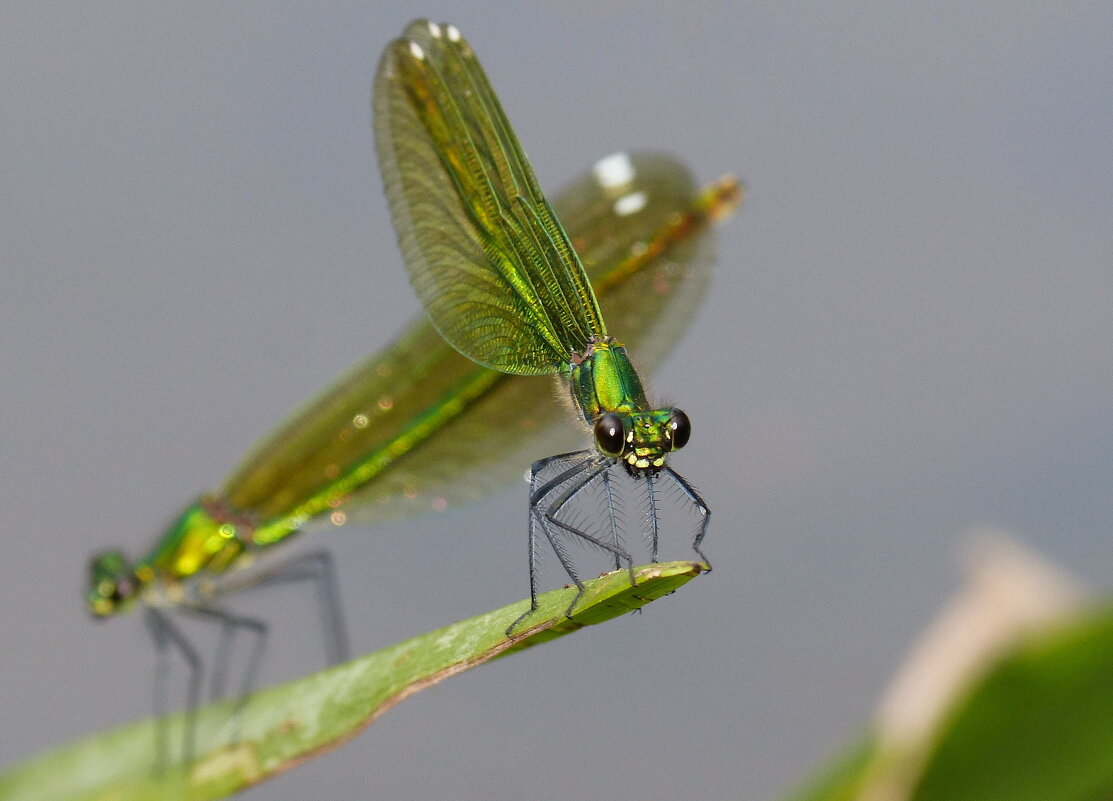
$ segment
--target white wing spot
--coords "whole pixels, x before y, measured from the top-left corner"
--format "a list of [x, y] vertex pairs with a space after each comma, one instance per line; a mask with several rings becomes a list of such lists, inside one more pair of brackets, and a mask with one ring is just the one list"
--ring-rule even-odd
[[447, 35], [449, 40], [453, 42], [459, 42], [462, 37], [460, 32], [454, 25], [450, 24], [447, 27]]
[[409, 43], [409, 48], [412, 56], [418, 60], [425, 60], [425, 54], [423, 49], [417, 42], [411, 41]]
[[600, 185], [605, 188], [612, 188], [628, 185], [635, 175], [635, 170], [629, 157], [625, 152], [619, 152], [603, 158], [594, 165], [593, 171]]
[[440, 38], [442, 34], [440, 26], [435, 22], [429, 20], [428, 25], [430, 34], [435, 38]]
[[638, 191], [626, 195], [616, 200], [613, 207], [614, 211], [617, 216], [627, 216], [636, 213], [644, 208], [648, 201], [647, 197], [644, 192]]

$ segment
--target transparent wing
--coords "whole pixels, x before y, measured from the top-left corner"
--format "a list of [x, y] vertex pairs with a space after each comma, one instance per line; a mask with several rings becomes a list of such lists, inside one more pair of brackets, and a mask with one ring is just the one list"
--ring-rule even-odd
[[598, 304], [577, 254], [546, 198], [473, 52], [454, 27], [418, 20], [385, 50], [374, 85], [373, 106], [377, 152], [392, 216], [412, 285], [437, 329], [460, 352], [480, 364], [513, 374], [548, 374], [563, 371], [572, 353], [582, 352], [592, 338], [606, 335]]
[[[297, 412], [258, 445], [220, 490], [230, 506], [289, 532], [312, 520], [371, 523], [437, 511], [479, 498], [519, 478], [537, 456], [587, 445], [581, 426], [567, 424], [573, 418], [546, 377], [510, 377], [484, 368], [456, 353], [421, 314], [391, 345], [352, 368], [341, 380]], [[736, 202], [737, 184], [726, 182], [698, 196], [689, 172], [671, 157], [657, 154], [610, 156], [575, 180], [554, 202], [582, 258], [604, 309], [622, 328], [624, 341], [640, 356], [639, 369], [650, 374], [678, 339], [703, 297], [712, 267], [712, 241], [706, 223]]]

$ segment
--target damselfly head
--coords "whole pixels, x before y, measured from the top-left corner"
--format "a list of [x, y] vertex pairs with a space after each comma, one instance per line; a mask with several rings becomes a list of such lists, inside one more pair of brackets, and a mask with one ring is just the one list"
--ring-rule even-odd
[[620, 460], [631, 475], [655, 474], [665, 466], [667, 454], [685, 446], [690, 438], [691, 428], [689, 419], [683, 411], [674, 407], [626, 414], [607, 412], [599, 416], [594, 423], [593, 430], [597, 450], [605, 456]]
[[101, 553], [92, 559], [90, 565], [90, 583], [87, 599], [90, 612], [95, 619], [102, 619], [128, 610], [134, 602], [140, 587], [133, 569], [121, 552], [113, 550]]

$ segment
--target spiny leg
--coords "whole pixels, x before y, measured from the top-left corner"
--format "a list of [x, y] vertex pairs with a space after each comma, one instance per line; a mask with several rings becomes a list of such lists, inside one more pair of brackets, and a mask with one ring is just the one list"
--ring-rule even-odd
[[533, 511], [529, 510], [528, 535], [529, 580], [530, 588], [530, 607], [515, 619], [506, 630], [507, 637], [513, 636], [513, 630], [520, 622], [531, 615], [537, 609], [536, 574], [536, 540], [534, 530]]
[[[536, 556], [536, 536], [534, 532], [534, 526], [540, 527], [562, 566], [578, 590], [576, 597], [569, 609], [571, 609], [583, 594], [585, 588], [577, 572], [562, 543], [557, 540], [545, 524], [539, 513], [535, 509], [530, 511], [529, 534], [531, 556]], [[507, 629], [507, 636], [513, 636], [513, 630], [523, 620], [530, 616], [537, 608], [537, 600], [535, 574], [531, 571], [531, 607], [521, 614]]]
[[324, 632], [326, 659], [329, 665], [349, 660], [350, 654], [338, 584], [331, 555], [326, 551], [313, 551], [273, 564], [266, 570], [251, 576], [247, 581], [237, 582], [219, 590], [220, 596], [227, 592], [266, 587], [278, 584], [311, 581], [314, 587]]
[[[602, 476], [608, 512], [608, 518], [610, 523], [612, 542], [616, 548], [621, 547], [621, 541], [617, 525], [617, 516], [616, 501], [611, 482], [611, 474], [608, 469]], [[615, 554], [615, 570], [621, 570], [621, 559]]]
[[210, 690], [210, 700], [215, 700], [225, 697], [228, 668], [231, 661], [235, 635], [238, 630], [246, 630], [253, 633], [255, 638], [244, 672], [238, 696], [246, 695], [252, 689], [267, 635], [268, 627], [263, 621], [233, 614], [219, 607], [209, 604], [190, 604], [180, 606], [182, 612], [206, 622], [217, 623], [220, 627], [220, 634], [214, 659], [214, 667]]
[[672, 468], [666, 466], [663, 471], [671, 477], [684, 494], [702, 516], [700, 527], [691, 546], [708, 568], [706, 572], [711, 572], [710, 562], [700, 548], [702, 542], [708, 530], [711, 517], [711, 512], [702, 498], [688, 482]]
[[319, 551], [306, 557], [307, 564], [315, 565], [316, 574], [309, 576], [314, 579], [318, 598], [318, 603], [326, 636], [326, 650], [331, 663], [336, 664], [347, 661], [350, 657], [350, 651], [339, 591], [339, 585], [331, 556], [328, 552]]
[[[546, 533], [556, 549], [555, 541], [547, 525], [551, 524], [568, 533], [613, 554], [621, 566], [622, 559], [626, 562], [629, 572], [631, 584], [636, 584], [630, 554], [620, 547], [613, 545], [578, 528], [558, 519], [557, 515], [563, 507], [592, 481], [602, 473], [611, 469], [614, 465], [613, 461], [596, 465], [585, 469], [586, 475], [567, 488], [557, 499], [548, 506], [542, 517], [541, 522]], [[578, 592], [566, 612], [566, 616], [571, 617], [572, 612], [585, 591], [583, 585], [577, 581]], [[562, 559], [567, 572], [568, 564]], [[534, 506], [540, 507], [540, 502]]]
[[[540, 519], [546, 528], [548, 524], [555, 525], [563, 531], [581, 539], [615, 556], [620, 570], [624, 560], [630, 571], [631, 582], [634, 583], [631, 555], [618, 544], [609, 543], [555, 517], [563, 507], [590, 484], [594, 479], [610, 470], [615, 464], [602, 463], [589, 467], [582, 467], [587, 473], [583, 478], [569, 486], [557, 499], [549, 504]], [[539, 492], [532, 507], [539, 510], [545, 493]], [[549, 488], [549, 492], [556, 490], [554, 486]]]
[[[226, 585], [218, 594], [274, 584], [309, 580], [314, 582], [326, 640], [326, 657], [331, 665], [347, 660], [349, 651], [335, 573], [330, 555], [321, 551], [305, 554], [273, 566], [266, 572], [252, 576], [248, 581]], [[192, 759], [203, 672], [201, 659], [182, 632], [163, 611], [148, 607], [146, 619], [157, 650], [155, 713], [161, 720], [165, 715], [169, 664], [168, 651], [172, 645], [182, 654], [190, 669], [183, 751], [186, 763]], [[256, 635], [243, 675], [238, 696], [241, 700], [235, 714], [239, 714], [258, 673], [265, 644], [267, 625], [261, 621], [235, 616], [208, 604], [195, 604], [180, 609], [221, 625], [210, 690], [213, 700], [224, 695], [235, 630], [245, 627]], [[168, 760], [168, 735], [166, 723], [159, 723], [156, 768], [162, 771]]]
[[[536, 501], [584, 468], [582, 466], [594, 457], [594, 450], [581, 450], [551, 456], [535, 461], [531, 468], [528, 514], [528, 549], [530, 596], [531, 601], [530, 608], [520, 615], [506, 630], [507, 636], [513, 636], [514, 628], [537, 609], [537, 569], [538, 557], [536, 545], [535, 525], [543, 525], [536, 516]], [[539, 474], [549, 465], [561, 460], [574, 459], [579, 458], [576, 464], [558, 474], [555, 478], [548, 481], [538, 491], [537, 484]], [[545, 533], [558, 557], [564, 565], [564, 558], [547, 531]]]
[[556, 538], [545, 523], [539, 512], [535, 510], [534, 517], [541, 528], [558, 559], [577, 589], [576, 595], [566, 614], [569, 618], [572, 609], [582, 596], [585, 591], [585, 587], [563, 545]]
[[646, 527], [650, 546], [651, 563], [658, 563], [660, 524], [657, 507], [657, 501], [654, 475], [647, 473], [645, 477], [647, 492]]
[[180, 630], [163, 611], [152, 607], [146, 607], [144, 619], [156, 649], [155, 699], [156, 733], [156, 750], [155, 771], [160, 774], [167, 767], [169, 759], [169, 739], [166, 702], [169, 665], [169, 647], [174, 646], [185, 660], [189, 669], [187, 696], [187, 712], [183, 737], [183, 762], [189, 763], [193, 758], [196, 711], [199, 705], [202, 673], [202, 665], [199, 655]]
[[[232, 656], [231, 650], [237, 630], [246, 630], [253, 633], [255, 637], [236, 696], [238, 700], [233, 715], [234, 724], [238, 726], [239, 717], [255, 684], [265, 646], [268, 626], [264, 622], [251, 618], [234, 615], [218, 607], [205, 604], [181, 606], [182, 612], [207, 622], [214, 622], [220, 625], [220, 636], [214, 661], [213, 679], [210, 690], [210, 699], [215, 700], [224, 697], [227, 672]], [[238, 737], [238, 733], [233, 732], [232, 741]]]

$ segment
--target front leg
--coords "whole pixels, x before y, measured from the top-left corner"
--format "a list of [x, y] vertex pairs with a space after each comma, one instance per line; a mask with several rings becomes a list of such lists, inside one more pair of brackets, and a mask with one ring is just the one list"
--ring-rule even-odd
[[[581, 470], [596, 455], [590, 450], [582, 450], [547, 457], [534, 462], [531, 469], [528, 509], [528, 552], [530, 595], [530, 607], [512, 622], [506, 631], [507, 636], [513, 636], [514, 629], [537, 610], [537, 571], [539, 560], [537, 548], [536, 526], [540, 526], [566, 570], [570, 572], [561, 547], [552, 538], [538, 512], [539, 505], [544, 502], [546, 496]], [[554, 478], [541, 483], [539, 478], [542, 471], [551, 465], [561, 461], [572, 462], [572, 466], [565, 469]], [[579, 587], [579, 581], [573, 574], [573, 579]]]
[[[613, 460], [594, 461], [581, 467], [584, 475], [576, 479], [554, 500], [545, 508], [540, 522], [566, 570], [576, 583], [579, 591], [566, 611], [566, 616], [571, 617], [573, 611], [583, 594], [584, 588], [572, 569], [570, 562], [562, 554], [562, 549], [551, 527], [555, 527], [564, 533], [569, 534], [612, 554], [619, 570], [624, 562], [627, 567], [632, 585], [636, 584], [632, 563], [632, 556], [617, 542], [617, 529], [612, 517], [612, 529], [613, 541], [609, 542], [559, 519], [558, 515], [565, 505], [589, 485], [593, 480], [601, 475], [605, 476], [617, 463]], [[613, 505], [609, 505], [609, 513], [613, 516], [615, 512]]]
[[701, 549], [701, 544], [708, 530], [711, 517], [711, 512], [702, 498], [690, 484], [672, 468], [665, 466], [664, 471], [677, 485], [690, 502], [702, 517], [699, 529], [692, 543], [692, 547], [707, 567], [706, 572], [711, 572], [710, 562]]

